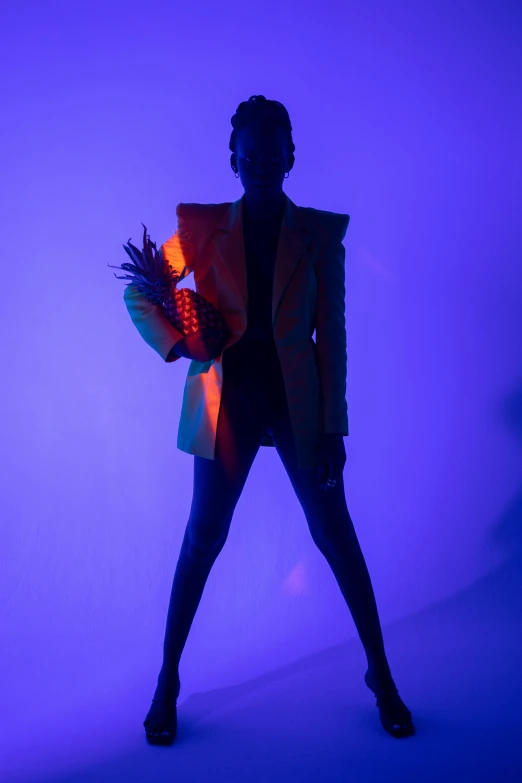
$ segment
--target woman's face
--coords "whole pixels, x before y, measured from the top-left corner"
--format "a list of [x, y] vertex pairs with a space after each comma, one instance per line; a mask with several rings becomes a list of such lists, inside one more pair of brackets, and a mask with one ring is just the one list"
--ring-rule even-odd
[[237, 135], [237, 143], [236, 164], [245, 193], [251, 198], [256, 200], [265, 201], [282, 192], [282, 184], [288, 169], [288, 163], [286, 153], [286, 134], [280, 127], [269, 124], [254, 124], [241, 129]]

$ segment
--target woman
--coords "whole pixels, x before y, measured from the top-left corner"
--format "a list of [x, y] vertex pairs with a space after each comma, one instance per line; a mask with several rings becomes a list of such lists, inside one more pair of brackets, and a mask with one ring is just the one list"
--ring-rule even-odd
[[301, 504], [314, 542], [328, 561], [353, 618], [368, 660], [365, 682], [376, 695], [382, 726], [396, 738], [414, 733], [411, 714], [399, 696], [387, 662], [375, 598], [365, 562], [346, 504], [342, 471], [346, 460], [343, 436], [348, 434], [346, 399], [346, 337], [344, 315], [344, 249], [342, 242], [350, 216], [295, 206], [281, 188], [294, 164], [294, 147], [289, 115], [281, 103], [256, 95], [241, 103], [232, 119], [231, 166], [244, 188], [244, 196], [233, 204], [207, 205], [178, 205], [179, 230], [161, 249], [172, 267], [194, 269], [197, 290], [223, 313], [233, 337], [223, 346], [212, 330], [184, 336], [161, 316], [158, 307], [143, 301], [129, 285], [125, 294], [126, 306], [143, 337], [167, 361], [191, 358], [178, 433], [178, 447], [194, 455], [194, 481], [192, 505], [173, 580], [163, 648], [163, 663], [150, 709], [144, 721], [148, 741], [153, 744], [171, 744], [177, 729], [176, 701], [180, 690], [178, 664], [211, 569], [226, 540], [233, 513], [260, 445], [275, 445]]

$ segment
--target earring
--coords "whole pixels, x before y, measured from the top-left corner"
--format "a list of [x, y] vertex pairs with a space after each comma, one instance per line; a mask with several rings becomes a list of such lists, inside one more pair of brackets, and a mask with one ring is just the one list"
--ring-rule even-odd
[[[289, 172], [286, 172], [286, 173], [284, 177], [285, 179], [289, 177]], [[239, 173], [237, 171], [235, 174], [236, 179], [237, 178], [239, 177]]]

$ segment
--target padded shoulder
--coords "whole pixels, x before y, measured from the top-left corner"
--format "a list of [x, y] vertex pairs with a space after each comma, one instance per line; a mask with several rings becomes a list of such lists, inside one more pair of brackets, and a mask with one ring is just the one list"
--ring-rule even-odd
[[[176, 207], [176, 213], [178, 220], [178, 232], [181, 238], [196, 244], [212, 233], [224, 214], [230, 207], [232, 202], [214, 203], [191, 203], [181, 202]], [[308, 223], [312, 231], [319, 237], [321, 242], [342, 242], [347, 230], [350, 218], [348, 214], [322, 210], [311, 207], [297, 207], [301, 215]]]
[[348, 214], [318, 209], [310, 207], [300, 208], [305, 211], [308, 221], [322, 241], [327, 242], [342, 242], [346, 234], [350, 218]]
[[178, 221], [178, 232], [181, 237], [194, 244], [201, 240], [206, 233], [210, 233], [219, 222], [222, 216], [230, 206], [230, 202], [218, 204], [196, 203], [190, 203], [182, 202], [177, 204], [176, 209], [176, 213]]

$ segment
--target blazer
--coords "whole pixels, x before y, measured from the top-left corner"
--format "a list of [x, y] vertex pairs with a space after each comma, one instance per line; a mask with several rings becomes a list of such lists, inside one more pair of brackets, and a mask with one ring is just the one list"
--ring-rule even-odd
[[[316, 452], [321, 432], [349, 435], [346, 396], [345, 249], [342, 243], [350, 219], [349, 215], [295, 205], [288, 196], [279, 236], [273, 281], [272, 310], [273, 332], [281, 367], [300, 468], [316, 467]], [[164, 259], [179, 273], [185, 268], [194, 273], [195, 289], [221, 311], [232, 334], [224, 350], [238, 341], [246, 329], [248, 296], [243, 224], [244, 195], [236, 201], [215, 204], [179, 203], [176, 208], [179, 228], [161, 247]], [[185, 382], [176, 446], [187, 453], [213, 459], [223, 383], [223, 353], [208, 362], [190, 361]], [[161, 307], [153, 304], [140, 295], [132, 283], [124, 289], [124, 300], [133, 323], [142, 337], [165, 361], [173, 362], [183, 358], [170, 352], [184, 335], [173, 327], [163, 314]], [[260, 445], [274, 446], [272, 437], [265, 435]]]

